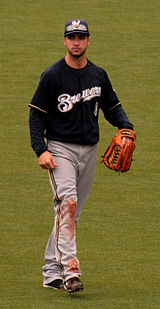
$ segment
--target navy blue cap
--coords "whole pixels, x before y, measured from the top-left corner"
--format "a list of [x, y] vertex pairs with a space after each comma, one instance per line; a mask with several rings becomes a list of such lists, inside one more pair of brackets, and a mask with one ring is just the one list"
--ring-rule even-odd
[[90, 36], [88, 25], [86, 21], [81, 19], [77, 20], [79, 19], [75, 19], [67, 21], [65, 26], [64, 35], [65, 36], [75, 33], [80, 33], [84, 34], [88, 36]]

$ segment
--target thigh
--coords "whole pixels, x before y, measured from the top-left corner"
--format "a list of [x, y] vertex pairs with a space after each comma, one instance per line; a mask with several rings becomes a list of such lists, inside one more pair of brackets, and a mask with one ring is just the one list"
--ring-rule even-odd
[[[54, 176], [57, 189], [57, 192], [58, 198], [62, 199], [67, 198], [72, 198], [76, 201], [77, 201], [77, 197], [76, 178], [76, 170], [72, 162], [64, 158], [54, 156], [58, 165], [58, 167], [52, 171]], [[52, 183], [51, 184], [53, 191], [55, 191], [55, 189]]]
[[[61, 199], [66, 198], [72, 198], [77, 201], [77, 170], [76, 159], [76, 155], [72, 153], [72, 149], [67, 145], [64, 143], [57, 142], [51, 141], [48, 145], [48, 149], [50, 150], [54, 157], [58, 165], [53, 171], [54, 176], [57, 189], [57, 193], [59, 198]], [[54, 192], [55, 192], [55, 189], [51, 180], [50, 178], [51, 185]]]
[[76, 218], [76, 222], [78, 222], [82, 208], [87, 199], [93, 183], [94, 179], [96, 166], [97, 156], [97, 147], [98, 145], [97, 144], [93, 146], [84, 147], [84, 149], [82, 148], [83, 153], [84, 151], [83, 157], [84, 159], [80, 161], [79, 173], [79, 177], [77, 185], [77, 194], [78, 198], [77, 205]]

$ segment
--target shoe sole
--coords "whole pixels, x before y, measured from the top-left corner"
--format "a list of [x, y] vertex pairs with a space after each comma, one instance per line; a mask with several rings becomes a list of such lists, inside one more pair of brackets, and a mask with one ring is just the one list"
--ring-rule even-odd
[[75, 290], [71, 290], [67, 289], [64, 285], [64, 290], [71, 294], [74, 293], [78, 292], [82, 292], [83, 291], [83, 287], [74, 289]]
[[48, 288], [50, 288], [56, 290], [64, 290], [64, 287], [59, 288], [50, 286], [43, 284], [43, 287]]

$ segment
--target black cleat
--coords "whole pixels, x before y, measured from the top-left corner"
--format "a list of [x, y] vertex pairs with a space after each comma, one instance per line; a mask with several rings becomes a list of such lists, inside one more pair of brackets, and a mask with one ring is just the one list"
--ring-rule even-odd
[[53, 280], [52, 282], [45, 284], [43, 284], [43, 287], [51, 288], [56, 290], [60, 290], [64, 289], [64, 287], [63, 280], [61, 279], [55, 279], [57, 280]]
[[64, 289], [70, 293], [73, 293], [83, 291], [83, 284], [78, 277], [73, 277], [69, 279], [64, 282]]

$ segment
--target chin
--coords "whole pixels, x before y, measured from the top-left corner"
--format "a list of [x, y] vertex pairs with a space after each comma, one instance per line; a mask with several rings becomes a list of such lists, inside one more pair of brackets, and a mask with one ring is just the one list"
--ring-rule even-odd
[[70, 53], [71, 55], [72, 56], [76, 58], [80, 58], [79, 57], [83, 56], [84, 52], [82, 53]]

